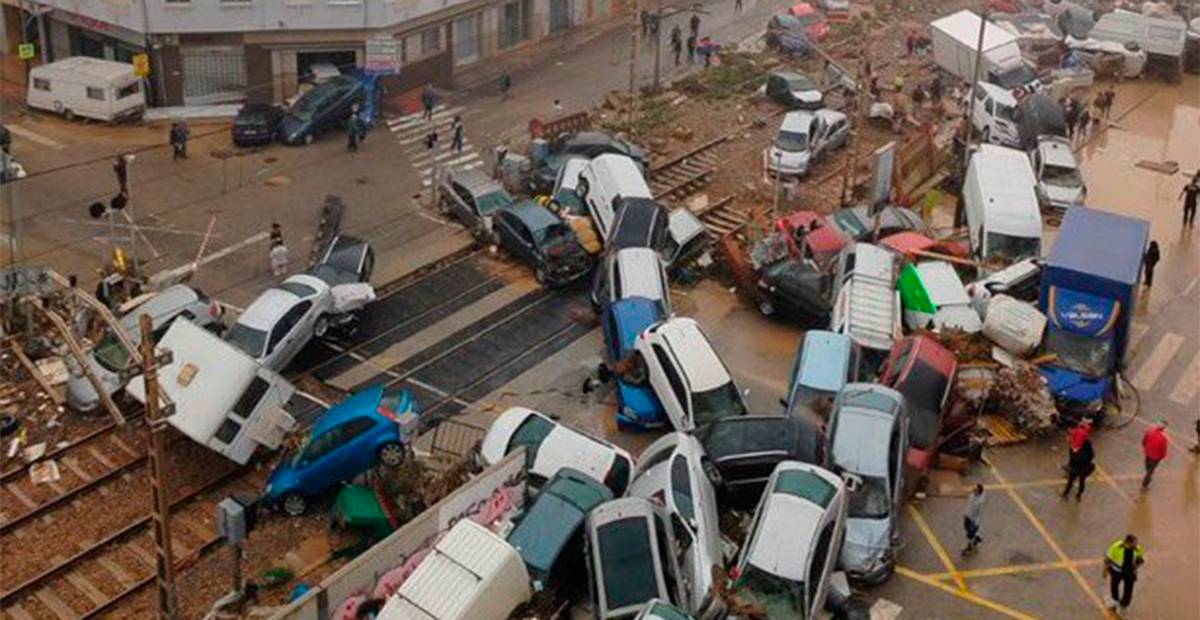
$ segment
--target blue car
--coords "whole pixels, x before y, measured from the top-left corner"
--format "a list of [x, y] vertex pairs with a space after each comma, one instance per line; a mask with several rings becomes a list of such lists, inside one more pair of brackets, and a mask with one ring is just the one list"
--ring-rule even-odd
[[665, 423], [665, 412], [648, 380], [648, 370], [636, 360], [635, 344], [642, 331], [663, 319], [659, 304], [646, 298], [632, 297], [608, 304], [603, 311], [601, 319], [605, 338], [605, 353], [610, 368], [622, 360], [632, 361], [633, 368], [627, 372], [615, 374], [617, 384], [618, 402], [617, 424], [620, 429], [644, 429], [661, 426]]
[[406, 455], [407, 445], [417, 428], [418, 410], [416, 401], [407, 391], [376, 386], [352, 396], [333, 407], [317, 422], [301, 447], [282, 461], [272, 474], [262, 498], [265, 503], [279, 506], [287, 514], [297, 516], [304, 513], [312, 499], [380, 463], [393, 468], [402, 463]]

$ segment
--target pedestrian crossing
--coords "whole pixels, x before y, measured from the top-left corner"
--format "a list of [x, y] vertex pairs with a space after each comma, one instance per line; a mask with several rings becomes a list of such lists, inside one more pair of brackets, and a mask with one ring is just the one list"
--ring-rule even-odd
[[[469, 111], [464, 106], [450, 106], [440, 104], [435, 107], [432, 121], [425, 119], [420, 112], [387, 120], [388, 128], [417, 171], [425, 188], [432, 186], [436, 172], [439, 168], [461, 171], [483, 167], [485, 160], [469, 139], [465, 125], [462, 150], [452, 150], [452, 135], [451, 126], [455, 117], [465, 118]], [[434, 148], [428, 148], [425, 139], [431, 128], [436, 129], [438, 140]]]
[[1200, 392], [1200, 348], [1192, 341], [1196, 339], [1173, 331], [1158, 331], [1143, 323], [1135, 321], [1131, 328], [1126, 375], [1143, 396], [1157, 399], [1165, 398], [1175, 405], [1186, 407], [1192, 404]]

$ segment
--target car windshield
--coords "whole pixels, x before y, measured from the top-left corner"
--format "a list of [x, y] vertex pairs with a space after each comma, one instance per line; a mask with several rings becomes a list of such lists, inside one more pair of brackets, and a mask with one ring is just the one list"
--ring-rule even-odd
[[226, 333], [225, 340], [244, 352], [253, 358], [258, 358], [263, 354], [267, 338], [267, 332], [249, 327], [239, 323], [236, 324]]
[[995, 104], [995, 116], [1003, 120], [1011, 122], [1015, 122], [1015, 108], [998, 101]]
[[836, 224], [856, 239], [867, 232], [867, 228], [852, 209], [844, 209], [836, 212], [833, 216]]
[[532, 463], [541, 444], [554, 429], [556, 425], [552, 422], [538, 415], [531, 415], [518, 426], [509, 442], [507, 452], [511, 452], [519, 446], [524, 446], [528, 449], [527, 462]]
[[948, 378], [922, 361], [917, 361], [901, 386], [903, 394], [912, 414], [910, 431], [912, 445], [921, 449], [928, 449], [935, 443], [939, 425], [941, 404], [948, 387]]
[[478, 209], [480, 215], [487, 216], [492, 214], [499, 209], [514, 204], [513, 198], [504, 189], [499, 189], [479, 196], [477, 201]]
[[1006, 257], [1014, 262], [1024, 258], [1037, 257], [1040, 253], [1041, 242], [1039, 238], [1031, 237], [1018, 237], [995, 232], [987, 233], [987, 245], [989, 255]]
[[808, 147], [808, 138], [806, 133], [787, 131], [780, 131], [775, 142], [775, 146], [780, 150], [788, 152], [804, 152]]
[[816, 87], [810, 79], [804, 76], [798, 76], [788, 81], [788, 89], [793, 92], [816, 90]]
[[110, 372], [119, 373], [130, 365], [130, 353], [113, 333], [109, 332], [104, 336], [95, 350], [94, 357], [99, 364]]
[[825, 391], [801, 384], [796, 386], [794, 399], [792, 405], [799, 408], [806, 409], [815, 414], [823, 418], [827, 417], [833, 400], [836, 396], [836, 392]]
[[1092, 377], [1098, 377], [1106, 375], [1111, 365], [1113, 340], [1111, 336], [1100, 338], [1093, 336], [1072, 333], [1061, 329], [1051, 328], [1046, 338], [1046, 351], [1057, 355], [1058, 363], [1073, 371]]
[[644, 603], [658, 595], [657, 575], [647, 519], [643, 517], [631, 517], [611, 522], [602, 526], [597, 534], [602, 576], [600, 585], [604, 590], [607, 607], [610, 611]]
[[801, 619], [806, 617], [804, 606], [804, 586], [802, 582], [794, 581], [769, 573], [751, 564], [747, 564], [740, 577], [740, 585], [748, 596], [764, 608], [766, 617], [773, 619]]
[[324, 102], [329, 95], [329, 91], [318, 87], [312, 89], [307, 92], [291, 107], [290, 112], [292, 115], [306, 121], [311, 120], [315, 112]]
[[312, 287], [308, 285], [296, 282], [285, 282], [278, 285], [276, 288], [286, 291], [302, 298], [310, 296], [316, 293], [316, 290]]
[[692, 397], [693, 420], [696, 428], [723, 418], [744, 415], [745, 411], [745, 405], [733, 382], [728, 382], [723, 385], [708, 391], [695, 393]]
[[889, 497], [887, 480], [881, 477], [863, 476], [861, 485], [855, 490], [849, 493], [848, 516], [852, 518], [879, 519], [888, 517], [891, 513], [891, 501]]
[[519, 550], [525, 563], [532, 569], [545, 575], [550, 572], [559, 554], [582, 522], [584, 517], [577, 508], [558, 496], [551, 494], [542, 494], [524, 516], [508, 538], [510, 544]]
[[1077, 168], [1047, 164], [1042, 168], [1042, 180], [1047, 184], [1070, 189], [1077, 189], [1083, 187], [1083, 180]]

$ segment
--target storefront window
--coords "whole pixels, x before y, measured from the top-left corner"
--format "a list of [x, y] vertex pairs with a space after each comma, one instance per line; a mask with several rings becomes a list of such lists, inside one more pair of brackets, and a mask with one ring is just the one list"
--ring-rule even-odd
[[500, 17], [499, 48], [503, 49], [508, 48], [531, 38], [532, 0], [517, 0], [502, 5]]
[[421, 50], [422, 56], [425, 56], [438, 53], [441, 49], [441, 32], [440, 27], [434, 27], [426, 30], [421, 33]]

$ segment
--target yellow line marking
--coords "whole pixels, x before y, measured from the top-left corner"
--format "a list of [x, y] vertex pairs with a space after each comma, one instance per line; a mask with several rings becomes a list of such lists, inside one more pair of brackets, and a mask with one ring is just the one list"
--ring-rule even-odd
[[910, 514], [942, 563], [954, 580], [959, 590], [964, 592], [968, 590], [965, 581], [959, 573], [949, 555], [916, 506], [908, 503], [907, 508]]
[[[1003, 491], [1018, 489], [1024, 489], [1048, 487], [1061, 487], [1065, 486], [1066, 477], [1048, 478], [1022, 482], [988, 483], [984, 484], [985, 490], [990, 491], [998, 490]], [[946, 488], [943, 493], [927, 495], [932, 498], [959, 497], [965, 496], [972, 489], [973, 485], [951, 488]], [[1127, 473], [1106, 475], [1113, 482], [1141, 480], [1144, 474], [1140, 473]], [[1184, 475], [1177, 471], [1165, 470], [1161, 466], [1154, 479], [1180, 478]]]
[[[959, 571], [958, 574], [965, 579], [1011, 575], [1054, 570], [1064, 570], [1074, 567], [1085, 567], [1099, 565], [1103, 561], [1099, 559], [1080, 560], [1008, 565], [989, 568]], [[954, 576], [950, 573], [939, 573], [937, 574], [926, 574], [927, 577], [941, 581], [946, 581]]]
[[[1069, 559], [1063, 550], [1053, 537], [1027, 504], [1014, 489], [1008, 488], [1007, 493], [1029, 520], [1061, 562], [1070, 563]], [[1104, 619], [1110, 618], [1109, 610], [1095, 591], [1074, 566], [1068, 565], [1067, 569], [1072, 575], [1100, 612]], [[993, 474], [1001, 484], [1006, 484], [1007, 480], [994, 464], [989, 464]]]
[[1137, 502], [1122, 488], [1117, 483], [1113, 476], [1110, 476], [1099, 464], [1095, 464], [1095, 473], [1099, 476], [1100, 480], [1115, 490], [1128, 504], [1133, 505]]
[[961, 591], [902, 566], [897, 566], [896, 573], [916, 581], [944, 591], [974, 604], [991, 610], [1017, 620], [1041, 620], [1038, 618], [967, 591]]

